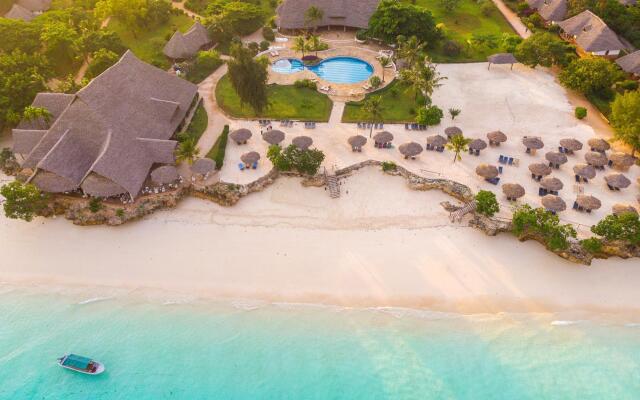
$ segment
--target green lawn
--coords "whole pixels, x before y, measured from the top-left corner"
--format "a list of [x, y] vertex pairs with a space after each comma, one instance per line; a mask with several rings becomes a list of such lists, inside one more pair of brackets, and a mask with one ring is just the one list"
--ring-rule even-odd
[[[383, 117], [383, 121], [387, 123], [397, 123], [414, 122], [417, 108], [424, 102], [422, 95], [418, 95], [418, 102], [415, 101], [415, 91], [407, 85], [399, 81], [395, 81], [384, 89], [366, 96], [382, 96]], [[363, 101], [359, 102], [350, 102], [346, 104], [342, 119], [343, 122], [366, 122], [370, 118], [368, 114], [362, 110]]]
[[194, 21], [189, 17], [185, 15], [177, 15], [171, 14], [170, 21], [155, 29], [147, 30], [142, 30], [139, 32], [133, 32], [116, 19], [112, 19], [109, 25], [109, 29], [115, 32], [119, 35], [125, 46], [132, 50], [134, 54], [142, 60], [164, 69], [170, 68], [170, 63], [162, 52], [164, 46], [171, 36], [177, 29], [184, 33], [193, 25]]
[[207, 154], [206, 157], [211, 159], [216, 162], [216, 169], [220, 170], [222, 168], [224, 161], [228, 139], [229, 131], [229, 126], [225, 125], [221, 134], [216, 141], [211, 149]]
[[226, 113], [235, 118], [265, 118], [277, 120], [286, 119], [323, 122], [328, 121], [332, 107], [332, 101], [325, 95], [307, 88], [297, 88], [293, 86], [269, 85], [268, 90], [268, 97], [270, 105], [262, 114], [258, 115], [246, 104], [243, 108], [240, 104], [240, 100], [226, 75], [219, 82], [216, 88], [216, 97], [218, 104]]
[[[463, 46], [463, 52], [458, 57], [450, 57], [443, 54], [441, 42], [430, 54], [434, 62], [463, 62], [486, 61], [486, 56], [502, 51], [498, 48], [477, 48], [469, 46], [467, 42], [473, 35], [494, 35], [499, 39], [503, 33], [515, 33], [504, 17], [490, 0], [483, 0], [491, 6], [491, 12], [486, 16], [482, 13], [481, 5], [475, 0], [461, 0], [459, 6], [452, 12], [447, 12], [441, 5], [440, 0], [416, 0], [415, 4], [430, 10], [438, 24], [443, 24], [446, 35], [446, 40], [454, 40]], [[408, 3], [412, 1], [403, 0]]]
[[182, 141], [189, 139], [193, 139], [197, 142], [200, 138], [206, 129], [208, 125], [208, 116], [206, 111], [202, 102], [201, 102], [197, 108], [193, 117], [188, 127], [184, 133], [180, 135], [179, 139]]

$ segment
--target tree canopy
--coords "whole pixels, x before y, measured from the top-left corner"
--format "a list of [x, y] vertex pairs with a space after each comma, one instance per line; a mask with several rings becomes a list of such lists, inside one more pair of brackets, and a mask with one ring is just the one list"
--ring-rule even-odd
[[5, 185], [0, 188], [0, 193], [5, 199], [3, 206], [6, 217], [13, 219], [22, 219], [26, 221], [31, 221], [36, 214], [46, 205], [46, 197], [42, 195], [39, 189], [35, 186], [31, 184], [24, 184], [18, 181], [14, 181]]
[[271, 145], [268, 150], [267, 157], [278, 170], [283, 171], [288, 171], [295, 170], [301, 173], [309, 175], [315, 175], [324, 160], [325, 156], [322, 151], [315, 149], [302, 150], [294, 145], [290, 145], [283, 150], [279, 145]]
[[496, 196], [493, 192], [489, 191], [482, 190], [477, 193], [475, 197], [476, 205], [476, 211], [481, 214], [490, 217], [494, 216], [500, 209]]
[[632, 213], [625, 213], [618, 215], [610, 215], [601, 220], [598, 224], [592, 226], [591, 231], [597, 235], [601, 236], [608, 240], [621, 240], [629, 243], [633, 245], [640, 245], [640, 220], [638, 214]]
[[239, 97], [242, 104], [249, 104], [256, 113], [260, 113], [268, 106], [267, 89], [268, 73], [267, 68], [267, 64], [258, 59], [254, 59], [252, 52], [248, 49], [239, 45], [235, 45], [231, 52], [233, 58], [228, 63], [228, 73], [231, 83]]
[[615, 131], [614, 136], [616, 139], [632, 147], [634, 155], [636, 151], [640, 151], [640, 91], [629, 91], [616, 97], [611, 106], [611, 112], [610, 119]]
[[553, 65], [565, 65], [567, 61], [567, 53], [568, 51], [567, 44], [559, 39], [558, 37], [546, 32], [537, 32], [532, 35], [515, 46], [515, 55], [519, 62], [533, 68], [539, 65], [546, 67], [550, 67]]
[[610, 61], [606, 59], [597, 57], [591, 58], [583, 58], [572, 61], [567, 67], [563, 69], [559, 75], [560, 82], [567, 87], [581, 92], [585, 94], [592, 94], [601, 92], [610, 89], [613, 84], [622, 77], [620, 69]]
[[395, 42], [398, 36], [410, 37], [414, 36], [419, 40], [427, 44], [431, 47], [435, 45], [443, 36], [442, 32], [436, 27], [436, 23], [431, 12], [421, 7], [392, 0], [383, 0], [372, 16], [369, 23], [369, 32], [370, 36], [383, 40], [389, 43]]
[[545, 242], [548, 248], [552, 250], [565, 250], [569, 245], [569, 238], [576, 238], [577, 234], [574, 228], [570, 224], [561, 225], [558, 216], [542, 208], [533, 209], [530, 205], [522, 205], [515, 210], [512, 221], [513, 225], [513, 232], [516, 236], [520, 236], [529, 234], [540, 235]]

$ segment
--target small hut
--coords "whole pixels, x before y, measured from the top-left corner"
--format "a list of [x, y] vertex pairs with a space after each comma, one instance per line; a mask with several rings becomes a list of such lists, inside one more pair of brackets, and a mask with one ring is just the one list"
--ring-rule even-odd
[[560, 150], [565, 153], [568, 154], [572, 154], [576, 151], [578, 151], [582, 149], [583, 145], [581, 142], [574, 138], [566, 138], [560, 140]]
[[614, 204], [612, 207], [612, 213], [615, 215], [619, 216], [627, 213], [638, 214], [638, 212], [633, 206], [624, 204]]
[[487, 133], [487, 138], [489, 142], [490, 145], [495, 146], [499, 146], [501, 143], [506, 142], [507, 138], [506, 134], [501, 131], [495, 131]]
[[313, 143], [313, 139], [311, 137], [305, 136], [297, 136], [299, 137], [295, 137], [292, 141], [292, 144], [301, 150], [306, 150], [310, 148]]
[[444, 136], [440, 135], [434, 135], [427, 137], [427, 144], [426, 149], [429, 150], [434, 150], [440, 152], [442, 152], [447, 142], [447, 140]]
[[549, 166], [554, 168], [559, 169], [561, 165], [565, 164], [568, 160], [566, 155], [562, 153], [558, 152], [552, 152], [554, 151], [550, 152], [546, 152], [545, 158], [549, 161]]
[[422, 146], [418, 143], [414, 142], [408, 142], [410, 143], [405, 143], [399, 146], [399, 151], [405, 158], [406, 159], [411, 158], [413, 159], [423, 151], [423, 150]]
[[514, 55], [511, 53], [498, 53], [492, 55], [487, 58], [488, 62], [488, 69], [490, 69], [492, 64], [501, 65], [510, 64], [512, 70], [514, 64], [518, 62]]
[[487, 143], [484, 140], [480, 139], [474, 139], [468, 145], [470, 154], [474, 154], [477, 156], [479, 155], [481, 150], [485, 149], [487, 147]]
[[502, 190], [506, 197], [510, 201], [514, 201], [524, 196], [525, 195], [525, 191], [524, 187], [519, 184], [510, 183], [502, 184]]
[[246, 165], [247, 169], [253, 166], [257, 167], [257, 163], [260, 159], [261, 158], [260, 154], [254, 151], [252, 151], [242, 155], [240, 158], [242, 162]]
[[191, 166], [191, 172], [195, 175], [200, 176], [205, 179], [207, 178], [209, 174], [215, 170], [216, 164], [212, 159], [206, 158], [200, 158], [194, 162]]
[[584, 210], [588, 212], [599, 209], [601, 206], [601, 201], [594, 196], [588, 195], [579, 194], [576, 199], [574, 206], [579, 210]]
[[618, 170], [626, 171], [635, 164], [635, 158], [628, 154], [619, 152], [616, 152], [609, 155], [608, 159], [609, 159], [608, 165]]
[[386, 148], [390, 147], [390, 145], [394, 138], [393, 134], [387, 131], [383, 131], [374, 135], [373, 137], [376, 147], [382, 148]]
[[179, 179], [179, 175], [175, 166], [166, 165], [156, 168], [151, 174], [151, 179], [153, 183], [157, 185], [161, 185], [170, 184], [175, 182]]
[[479, 165], [478, 165], [475, 171], [477, 175], [478, 175], [486, 179], [492, 179], [497, 177], [499, 173], [499, 172], [498, 168], [492, 165], [486, 164], [481, 164]]
[[244, 144], [246, 144], [248, 140], [252, 137], [252, 133], [249, 129], [243, 128], [234, 131], [230, 133], [229, 137], [235, 142], [239, 145]]
[[576, 164], [573, 168], [574, 173], [576, 177], [576, 182], [582, 180], [587, 183], [589, 179], [593, 179], [596, 175], [596, 172], [594, 167], [590, 165], [586, 164]]
[[271, 145], [279, 145], [285, 138], [285, 133], [279, 130], [268, 130], [264, 132], [263, 132], [262, 136], [265, 141]]
[[522, 143], [525, 145], [527, 154], [528, 153], [535, 154], [535, 151], [543, 148], [544, 144], [540, 137], [536, 137], [526, 136], [522, 138]]
[[451, 139], [453, 136], [458, 135], [462, 135], [463, 133], [461, 129], [457, 127], [453, 126], [451, 127], [446, 128], [444, 132], [448, 139]]
[[540, 181], [540, 185], [543, 191], [542, 190], [541, 194], [546, 194], [545, 192], [558, 195], [556, 194], [564, 187], [563, 182], [559, 179], [555, 177], [547, 176]]
[[590, 165], [591, 165], [597, 169], [604, 169], [605, 165], [607, 165], [608, 161], [607, 157], [604, 153], [591, 151], [585, 154], [585, 161]]
[[551, 166], [550, 168], [547, 164], [541, 163], [534, 163], [529, 165], [529, 169], [532, 175], [532, 178], [539, 181], [544, 176], [550, 175], [552, 171]]
[[364, 136], [360, 135], [354, 135], [356, 136], [351, 136], [348, 140], [349, 145], [352, 147], [352, 151], [356, 152], [360, 152], [362, 151], [362, 147], [366, 144], [367, 140], [368, 139]]
[[619, 173], [609, 174], [609, 175], [605, 176], [605, 180], [610, 190], [618, 190], [626, 188], [630, 186], [631, 182], [627, 177]]
[[542, 204], [546, 209], [554, 214], [562, 211], [566, 210], [566, 204], [564, 200], [558, 196], [549, 194], [541, 198]]
[[610, 149], [610, 145], [606, 140], [599, 138], [593, 138], [588, 140], [588, 144], [591, 150], [592, 151], [599, 152], [603, 153]]

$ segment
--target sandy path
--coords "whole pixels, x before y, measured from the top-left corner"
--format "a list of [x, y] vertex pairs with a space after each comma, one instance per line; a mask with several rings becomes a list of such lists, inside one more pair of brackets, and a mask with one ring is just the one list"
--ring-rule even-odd
[[527, 38], [532, 35], [529, 30], [520, 19], [510, 8], [506, 6], [502, 0], [493, 0], [493, 2], [499, 10], [503, 15], [507, 21], [516, 32], [519, 35], [523, 38]]

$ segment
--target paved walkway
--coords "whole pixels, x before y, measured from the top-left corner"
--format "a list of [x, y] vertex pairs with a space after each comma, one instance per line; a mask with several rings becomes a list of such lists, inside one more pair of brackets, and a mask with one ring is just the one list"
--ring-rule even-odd
[[200, 152], [200, 156], [204, 157], [212, 147], [222, 131], [225, 125], [230, 123], [223, 112], [218, 107], [215, 97], [215, 89], [219, 80], [226, 74], [228, 69], [226, 64], [224, 64], [202, 82], [198, 86], [198, 91], [201, 97], [208, 116], [208, 124], [207, 128], [199, 140], [198, 145]]
[[178, 1], [171, 1], [171, 4], [173, 8], [177, 9], [182, 10], [185, 14], [194, 19], [202, 20], [203, 18], [202, 16], [189, 10], [185, 8], [184, 3], [184, 1], [176, 2]]
[[332, 111], [330, 115], [329, 123], [334, 124], [341, 123], [341, 121], [343, 113], [345, 107], [345, 103], [344, 102], [334, 101]]
[[492, 0], [493, 2], [503, 15], [508, 22], [520, 37], [527, 39], [531, 34], [531, 33], [528, 29], [522, 22], [518, 16], [501, 0]]

